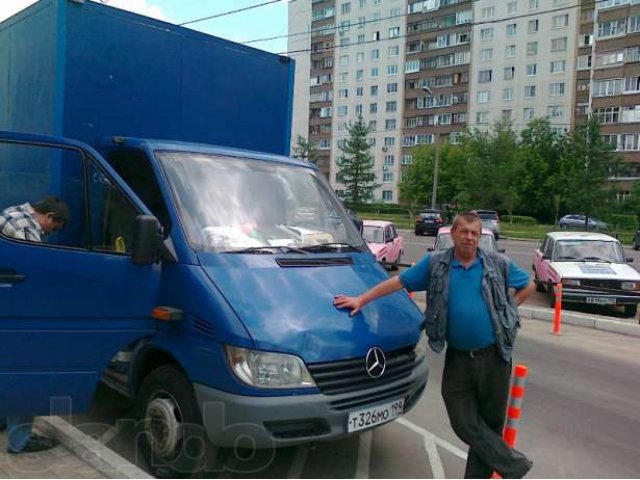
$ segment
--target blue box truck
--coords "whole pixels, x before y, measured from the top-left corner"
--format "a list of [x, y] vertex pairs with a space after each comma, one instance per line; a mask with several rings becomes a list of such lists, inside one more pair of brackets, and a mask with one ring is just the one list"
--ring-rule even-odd
[[293, 63], [289, 59], [89, 1], [42, 0], [0, 25], [0, 210], [52, 194], [64, 199], [71, 211], [71, 222], [41, 244], [0, 236], [0, 414], [50, 414], [58, 402], [71, 402], [73, 413], [87, 410], [100, 380], [135, 401], [140, 418], [140, 446], [155, 475], [166, 476], [202, 471], [210, 445], [267, 448], [334, 439], [369, 429], [400, 416], [414, 406], [426, 386], [428, 373], [421, 313], [403, 291], [371, 303], [353, 318], [332, 305], [334, 294], [359, 294], [386, 278], [326, 180], [314, 165], [288, 157], [292, 103]]

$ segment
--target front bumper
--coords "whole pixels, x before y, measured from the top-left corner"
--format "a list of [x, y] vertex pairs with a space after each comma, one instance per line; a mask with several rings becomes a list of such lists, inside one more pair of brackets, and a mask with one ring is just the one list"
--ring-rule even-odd
[[401, 398], [405, 398], [405, 413], [415, 405], [426, 387], [429, 371], [426, 358], [420, 364], [416, 365], [409, 376], [391, 383], [365, 390], [336, 395], [319, 394], [269, 397], [254, 397], [231, 394], [200, 384], [194, 384], [196, 396], [201, 409], [204, 424], [208, 437], [213, 444], [222, 447], [270, 448], [294, 445], [317, 441], [333, 440], [348, 435], [347, 420], [349, 412], [385, 403]]
[[603, 291], [575, 288], [563, 287], [562, 296], [562, 301], [566, 302], [590, 304], [612, 305], [627, 305], [640, 304], [640, 292], [637, 293], [624, 291]]

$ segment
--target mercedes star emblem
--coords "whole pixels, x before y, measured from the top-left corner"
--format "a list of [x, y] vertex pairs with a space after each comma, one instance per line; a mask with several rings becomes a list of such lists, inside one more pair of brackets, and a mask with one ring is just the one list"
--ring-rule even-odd
[[378, 378], [382, 376], [385, 370], [386, 366], [386, 359], [384, 354], [382, 350], [378, 347], [371, 347], [367, 353], [365, 360], [366, 370], [368, 374], [371, 378]]

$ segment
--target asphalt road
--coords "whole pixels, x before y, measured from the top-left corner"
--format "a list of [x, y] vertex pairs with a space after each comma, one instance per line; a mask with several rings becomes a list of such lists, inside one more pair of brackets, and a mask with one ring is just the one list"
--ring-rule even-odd
[[[529, 367], [522, 421], [518, 436], [518, 447], [535, 461], [530, 478], [635, 478], [640, 474], [640, 412], [637, 405], [640, 394], [640, 372], [639, 338], [565, 325], [562, 336], [551, 335], [549, 323], [530, 320], [523, 325], [517, 342], [515, 361]], [[332, 443], [321, 443], [274, 451], [251, 452], [222, 449], [218, 451], [216, 468], [204, 476], [212, 478], [459, 478], [463, 476], [466, 448], [451, 430], [439, 392], [443, 356], [429, 353], [431, 373], [428, 387], [420, 402], [407, 416], [369, 432]], [[103, 387], [99, 390], [90, 413], [72, 418], [82, 430], [95, 436], [126, 458], [146, 468], [135, 448], [133, 428], [134, 422], [132, 406], [126, 399]], [[524, 268], [529, 269], [533, 243], [500, 240], [509, 255]], [[421, 257], [430, 238], [408, 238], [405, 259]], [[545, 297], [535, 300], [546, 306]]]

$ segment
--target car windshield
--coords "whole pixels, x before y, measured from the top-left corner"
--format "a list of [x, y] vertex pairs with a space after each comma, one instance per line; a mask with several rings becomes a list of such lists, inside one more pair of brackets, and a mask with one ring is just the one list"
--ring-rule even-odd
[[166, 174], [189, 242], [196, 250], [221, 252], [278, 253], [302, 252], [306, 248], [315, 252], [345, 249], [364, 249], [364, 243], [354, 225], [322, 176], [313, 169], [266, 161], [204, 153], [158, 151], [156, 155]]
[[382, 227], [366, 225], [363, 228], [363, 232], [362, 236], [366, 241], [374, 243], [384, 243], [384, 231]]
[[558, 240], [553, 251], [553, 261], [600, 261], [616, 263], [624, 263], [624, 258], [622, 250], [618, 242], [598, 240]]
[[[438, 250], [444, 250], [448, 248], [453, 246], [453, 241], [450, 233], [444, 233], [438, 235], [436, 240], [435, 249]], [[488, 234], [482, 234], [479, 241], [479, 247], [485, 250], [490, 251], [496, 251], [496, 245], [495, 240], [493, 236]]]

